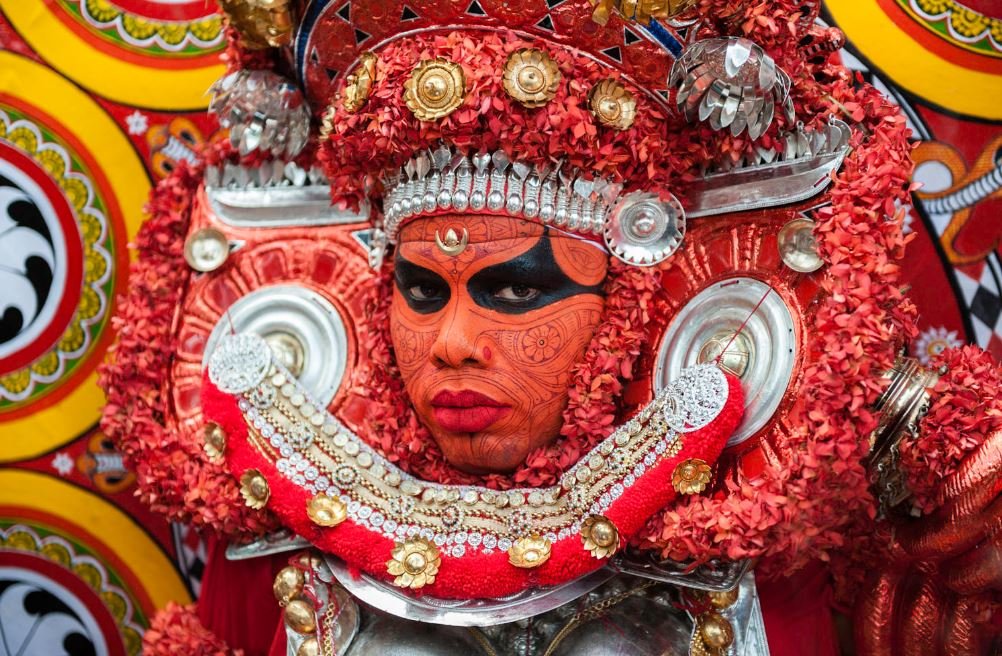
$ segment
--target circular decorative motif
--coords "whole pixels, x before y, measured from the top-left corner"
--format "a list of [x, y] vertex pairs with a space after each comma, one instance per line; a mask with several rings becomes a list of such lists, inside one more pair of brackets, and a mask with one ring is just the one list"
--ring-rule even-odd
[[168, 110], [200, 109], [208, 104], [204, 91], [225, 71], [217, 56], [225, 48], [220, 14], [201, 0], [54, 0], [40, 5], [19, 0], [0, 0], [0, 7], [17, 30], [41, 56], [58, 71], [84, 87], [114, 101], [131, 105]]
[[283, 605], [288, 604], [291, 600], [302, 592], [305, 581], [305, 576], [303, 570], [297, 567], [289, 565], [283, 568], [276, 576], [273, 583], [273, 593], [277, 601]]
[[346, 504], [339, 499], [322, 494], [320, 494], [311, 498], [307, 505], [307, 513], [312, 522], [318, 526], [327, 527], [331, 527], [336, 526], [347, 519], [347, 511]]
[[[127, 272], [126, 240], [137, 230], [143, 213], [121, 209], [142, 207], [149, 189], [147, 175], [130, 142], [113, 120], [87, 94], [45, 66], [8, 52], [0, 52], [0, 69], [20, 83], [8, 91], [0, 105], [0, 174], [9, 184], [0, 184], [0, 221], [3, 225], [0, 252], [5, 262], [15, 262], [19, 253], [33, 253], [19, 259], [16, 273], [2, 273], [4, 292], [0, 301], [0, 421], [5, 439], [0, 447], [0, 461], [26, 459], [48, 451], [83, 432], [97, 420], [104, 396], [96, 385], [94, 368], [100, 361], [108, 338], [109, 307]], [[28, 289], [39, 291], [37, 302], [25, 301]], [[47, 113], [58, 107], [58, 116]]]
[[[936, 30], [928, 21], [910, 0], [896, 0], [892, 3], [862, 3], [851, 0], [830, 0], [825, 4], [836, 25], [845, 32], [852, 45], [898, 86], [952, 112], [993, 120], [1002, 119], [1002, 106], [997, 101], [997, 94], [976, 91], [997, 88], [1002, 70], [1002, 61], [998, 55], [987, 50], [972, 52], [956, 30]], [[940, 13], [938, 27], [955, 26], [953, 13], [948, 17]], [[902, 5], [907, 1], [913, 16], [894, 16], [902, 7], [886, 6], [896, 4]], [[994, 43], [1002, 42], [997, 34]], [[943, 84], [942, 80], [949, 80], [951, 84]], [[958, 93], [959, 89], [972, 91]]]
[[184, 256], [189, 266], [196, 271], [203, 272], [212, 272], [224, 264], [229, 255], [229, 244], [225, 234], [215, 228], [207, 227], [198, 230], [190, 235], [185, 241]]
[[549, 560], [551, 552], [550, 542], [544, 538], [536, 535], [517, 539], [508, 552], [510, 564], [519, 568], [528, 569], [540, 566]]
[[516, 50], [509, 55], [506, 61], [502, 81], [506, 93], [525, 107], [536, 108], [543, 106], [555, 97], [561, 78], [561, 74], [555, 61], [544, 51], [532, 48]]
[[447, 116], [461, 105], [465, 98], [465, 76], [461, 65], [444, 58], [437, 58], [433, 60], [424, 60], [417, 65], [405, 84], [404, 98], [408, 107], [420, 121], [433, 121]]
[[376, 74], [377, 57], [371, 53], [363, 53], [357, 66], [347, 78], [345, 87], [342, 96], [342, 105], [347, 112], [354, 113], [361, 109], [369, 97]]
[[581, 535], [584, 548], [594, 557], [600, 559], [610, 556], [618, 550], [620, 541], [618, 530], [613, 522], [600, 515], [592, 515], [585, 519], [581, 527]]
[[266, 479], [257, 469], [248, 469], [240, 476], [240, 492], [247, 506], [256, 510], [259, 510], [265, 507], [270, 497], [270, 488]]
[[224, 429], [214, 422], [210, 422], [205, 426], [204, 433], [204, 442], [203, 449], [208, 457], [215, 462], [221, 462], [226, 448], [226, 435]]
[[703, 491], [709, 483], [711, 478], [711, 469], [705, 461], [698, 459], [687, 459], [675, 467], [672, 478], [672, 485], [677, 492], [684, 495], [697, 494]]
[[0, 110], [0, 252], [14, 268], [0, 271], [0, 283], [7, 291], [0, 306], [0, 410], [26, 401], [63, 377], [79, 363], [104, 325], [113, 278], [112, 247], [106, 219], [90, 179], [79, 172], [81, 163], [74, 164], [69, 153], [37, 124], [19, 115], [14, 109]]
[[297, 633], [304, 634], [311, 634], [315, 632], [317, 627], [316, 620], [316, 613], [314, 607], [306, 601], [302, 599], [294, 599], [287, 604], [284, 611], [284, 616], [287, 626]]
[[[207, 340], [203, 358], [203, 366], [207, 364], [218, 343], [231, 331], [258, 334], [271, 344], [278, 342], [294, 342], [292, 363], [298, 366], [297, 379], [320, 402], [327, 405], [334, 396], [342, 383], [348, 360], [348, 337], [345, 323], [337, 309], [324, 297], [308, 288], [292, 285], [276, 285], [255, 290], [238, 299], [217, 322]], [[276, 355], [287, 354], [283, 345]]]
[[803, 273], [810, 273], [818, 270], [825, 264], [819, 253], [814, 235], [815, 222], [807, 218], [801, 217], [792, 220], [785, 224], [778, 234], [777, 239], [777, 246], [784, 264], [792, 270]]
[[728, 447], [742, 443], [766, 425], [778, 408], [792, 377], [797, 355], [797, 337], [791, 312], [782, 298], [767, 285], [753, 278], [737, 277], [723, 280], [704, 289], [677, 311], [661, 342], [654, 379], [656, 389], [662, 389], [680, 376], [683, 370], [699, 362], [705, 344], [719, 334], [736, 331], [741, 326], [749, 356], [742, 380], [745, 397], [745, 413], [742, 422], [728, 442]]
[[685, 231], [685, 211], [675, 196], [670, 194], [664, 199], [650, 192], [632, 192], [622, 197], [613, 208], [605, 226], [604, 236], [606, 244], [612, 253], [620, 260], [636, 266], [651, 266], [662, 262], [673, 254], [681, 244]]
[[[138, 655], [141, 651], [141, 641], [152, 614], [171, 600], [186, 604], [191, 598], [167, 555], [133, 519], [100, 496], [55, 478], [25, 470], [0, 470], [0, 498], [10, 500], [25, 499], [23, 510], [16, 500], [8, 504], [0, 525], [0, 625], [12, 653], [37, 654], [87, 653], [106, 654], [110, 656]], [[102, 526], [102, 535], [115, 538], [112, 546], [93, 534], [94, 525]], [[18, 646], [10, 643], [18, 635]]]
[[616, 80], [610, 78], [602, 81], [595, 85], [589, 95], [589, 105], [598, 122], [607, 127], [619, 130], [625, 130], [631, 127], [635, 119], [637, 103], [634, 95]]

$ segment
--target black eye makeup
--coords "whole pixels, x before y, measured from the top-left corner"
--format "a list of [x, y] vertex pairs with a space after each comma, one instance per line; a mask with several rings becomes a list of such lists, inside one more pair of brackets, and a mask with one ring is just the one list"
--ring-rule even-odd
[[[548, 233], [545, 233], [536, 245], [524, 253], [503, 263], [487, 267], [473, 275], [466, 287], [473, 301], [481, 307], [507, 314], [519, 314], [544, 307], [550, 304], [578, 294], [603, 295], [602, 285], [587, 286], [576, 283], [561, 270], [554, 257]], [[451, 296], [449, 284], [440, 276], [432, 271], [404, 259], [398, 251], [394, 262], [394, 277], [397, 288], [410, 308], [420, 314], [431, 314], [444, 308]]]
[[530, 250], [506, 262], [487, 267], [472, 276], [468, 284], [468, 291], [473, 299], [479, 306], [508, 314], [518, 314], [534, 310], [577, 294], [591, 294], [602, 295], [602, 285], [587, 286], [579, 284], [570, 279], [560, 268], [555, 260], [547, 231]]
[[416, 312], [423, 314], [430, 314], [440, 310], [448, 303], [450, 296], [450, 289], [448, 283], [438, 275], [430, 270], [412, 263], [403, 258], [398, 252], [394, 264], [394, 280], [397, 288], [410, 308]]

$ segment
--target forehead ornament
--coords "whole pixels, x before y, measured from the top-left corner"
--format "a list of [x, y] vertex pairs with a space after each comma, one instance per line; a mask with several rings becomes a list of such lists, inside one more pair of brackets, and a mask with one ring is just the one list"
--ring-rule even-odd
[[468, 245], [469, 239], [469, 234], [467, 229], [463, 228], [461, 237], [456, 233], [455, 229], [450, 227], [446, 232], [443, 238], [436, 229], [435, 241], [438, 248], [445, 254], [451, 257], [457, 256], [463, 252]]

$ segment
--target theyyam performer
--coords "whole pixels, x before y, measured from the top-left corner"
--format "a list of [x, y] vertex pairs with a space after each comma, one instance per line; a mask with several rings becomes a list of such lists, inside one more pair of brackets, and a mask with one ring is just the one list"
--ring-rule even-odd
[[221, 0], [230, 24], [229, 74], [214, 86], [212, 108], [229, 135], [158, 186], [138, 240], [129, 293], [118, 314], [118, 343], [101, 376], [109, 401], [102, 426], [127, 454], [148, 505], [215, 536], [198, 606], [164, 608], [144, 637], [147, 654], [451, 654], [981, 655], [997, 649], [1002, 583], [1002, 376], [992, 358], [972, 346], [945, 351], [928, 369], [900, 354], [915, 335], [915, 312], [899, 282], [903, 209], [911, 193], [908, 129], [897, 109], [840, 64], [841, 33], [818, 22], [819, 2], [786, 0]]

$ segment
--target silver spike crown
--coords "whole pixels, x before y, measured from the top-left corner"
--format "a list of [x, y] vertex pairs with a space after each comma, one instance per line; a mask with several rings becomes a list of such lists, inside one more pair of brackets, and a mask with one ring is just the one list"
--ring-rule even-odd
[[413, 217], [451, 211], [493, 213], [527, 219], [571, 233], [591, 237], [601, 235], [610, 252], [625, 262], [641, 266], [658, 264], [676, 250], [684, 233], [684, 213], [680, 204], [671, 194], [662, 194], [666, 201], [652, 194], [630, 194], [621, 197], [622, 185], [597, 177], [589, 177], [558, 162], [552, 166], [537, 167], [513, 160], [503, 151], [465, 156], [441, 145], [436, 149], [418, 154], [397, 171], [385, 176], [384, 223], [382, 227], [390, 243], [396, 243], [402, 223]]

